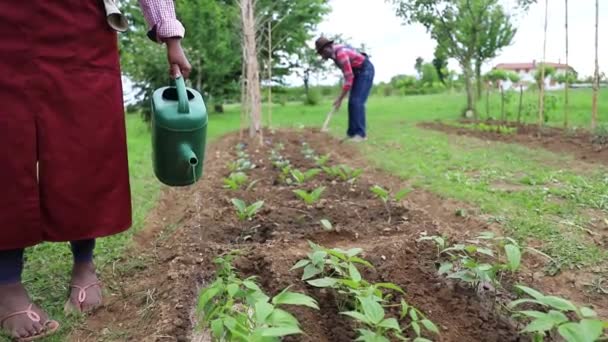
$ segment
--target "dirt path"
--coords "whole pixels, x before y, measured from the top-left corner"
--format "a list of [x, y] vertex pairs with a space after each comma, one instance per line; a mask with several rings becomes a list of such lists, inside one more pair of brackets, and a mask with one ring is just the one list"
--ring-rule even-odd
[[562, 129], [546, 127], [539, 131], [537, 126], [529, 125], [524, 125], [508, 124], [509, 127], [515, 127], [517, 131], [513, 134], [503, 134], [496, 132], [492, 132], [480, 131], [467, 128], [453, 126], [439, 122], [429, 122], [427, 123], [420, 123], [420, 127], [457, 135], [474, 137], [488, 140], [519, 144], [534, 148], [542, 148], [556, 153], [573, 155], [574, 157], [587, 163], [608, 165], [608, 145], [594, 142], [594, 138], [589, 133], [581, 131], [571, 132], [566, 132]]
[[[329, 136], [307, 131], [295, 132], [279, 132], [266, 138], [268, 146], [247, 148], [251, 159], [258, 167], [250, 172], [250, 178], [259, 181], [251, 191], [232, 192], [222, 188], [222, 178], [228, 175], [226, 164], [233, 159], [237, 140], [233, 134], [222, 139], [209, 148], [204, 181], [188, 189], [166, 189], [158, 206], [149, 217], [146, 230], [136, 238], [136, 245], [115, 269], [107, 271], [104, 277], [108, 292], [106, 305], [79, 330], [72, 334], [71, 341], [190, 341], [192, 328], [192, 310], [199, 290], [213, 275], [212, 258], [236, 248], [245, 252], [235, 265], [243, 275], [258, 275], [263, 288], [271, 295], [290, 285], [315, 297], [322, 303], [321, 311], [293, 309], [308, 336], [286, 339], [290, 341], [353, 341], [352, 323], [339, 314], [330, 294], [303, 286], [298, 272], [289, 271], [292, 265], [307, 253], [306, 239], [331, 247], [362, 247], [365, 251], [364, 257], [376, 267], [363, 273], [368, 280], [393, 282], [406, 289], [408, 301], [426, 313], [441, 329], [440, 341], [518, 341], [517, 327], [494, 308], [492, 300], [450, 283], [436, 275], [436, 249], [428, 244], [416, 242], [421, 233], [449, 235], [453, 241], [459, 241], [483, 231], [501, 229], [472, 216], [458, 217], [455, 211], [466, 206], [420, 190], [412, 191], [405, 200], [393, 207], [390, 223], [384, 206], [370, 194], [368, 187], [377, 184], [395, 191], [409, 186], [399, 179], [365, 166], [365, 162], [350, 145], [339, 144]], [[320, 154], [332, 152], [330, 164], [345, 163], [366, 168], [362, 177], [352, 186], [319, 176], [307, 189], [322, 185], [327, 187], [319, 206], [307, 207], [295, 198], [291, 188], [278, 181], [278, 173], [269, 164], [270, 146], [280, 142], [286, 147], [282, 154], [301, 170], [313, 167], [313, 161], [304, 158], [300, 151], [303, 140], [307, 142]], [[606, 299], [587, 296], [571, 286], [568, 279], [552, 278], [548, 281], [526, 270], [513, 279], [583, 303], [594, 302], [596, 309], [608, 308]], [[255, 220], [245, 223], [237, 221], [229, 199], [237, 197], [248, 201], [265, 200], [265, 207]], [[320, 219], [329, 219], [337, 229], [325, 232], [319, 223]], [[530, 270], [538, 269], [541, 260], [530, 258], [527, 264]]]

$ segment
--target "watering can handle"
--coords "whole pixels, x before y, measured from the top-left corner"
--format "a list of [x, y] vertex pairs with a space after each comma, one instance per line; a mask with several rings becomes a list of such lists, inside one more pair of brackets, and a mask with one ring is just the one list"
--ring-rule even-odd
[[189, 103], [188, 96], [184, 79], [181, 75], [175, 79], [175, 84], [177, 92], [178, 102], [178, 112], [186, 114], [189, 113]]

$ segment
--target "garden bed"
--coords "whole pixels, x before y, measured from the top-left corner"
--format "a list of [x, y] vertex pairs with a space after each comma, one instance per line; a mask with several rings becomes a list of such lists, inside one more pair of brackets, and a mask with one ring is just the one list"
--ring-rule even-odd
[[[404, 299], [422, 312], [437, 325], [440, 335], [424, 334], [429, 339], [443, 341], [512, 341], [525, 340], [518, 332], [523, 326], [512, 321], [502, 305], [516, 298], [510, 290], [513, 283], [520, 282], [542, 287], [543, 282], [526, 270], [504, 278], [505, 290], [479, 292], [439, 275], [437, 248], [428, 241], [418, 242], [421, 236], [444, 235], [457, 243], [491, 230], [500, 233], [500, 228], [467, 215], [457, 215], [462, 209], [475, 210], [419, 190], [408, 192], [403, 199], [390, 201], [387, 207], [369, 188], [378, 185], [395, 193], [409, 185], [391, 176], [367, 167], [356, 180], [331, 176], [329, 171], [320, 173], [300, 186], [271, 163], [272, 150], [289, 161], [293, 167], [303, 171], [318, 167], [315, 160], [306, 156], [302, 143], [308, 143], [318, 156], [330, 154], [326, 165], [363, 165], [355, 150], [326, 135], [307, 131], [268, 133], [263, 147], [245, 145], [241, 151], [256, 168], [246, 171], [247, 181], [240, 190], [231, 190], [223, 187], [225, 180], [236, 166], [238, 138], [235, 134], [224, 138], [209, 148], [204, 181], [189, 189], [166, 189], [162, 201], [149, 220], [146, 233], [138, 238], [140, 246], [127, 255], [120, 267], [113, 268], [104, 276], [109, 294], [106, 305], [88, 323], [86, 327], [74, 333], [71, 340], [189, 341], [196, 319], [194, 310], [200, 290], [213, 282], [215, 270], [212, 259], [238, 249], [241, 255], [234, 263], [239, 276], [256, 276], [262, 289], [272, 297], [291, 285], [290, 290], [307, 294], [318, 301], [320, 310], [297, 307], [287, 309], [297, 317], [305, 334], [287, 337], [286, 341], [353, 341], [356, 337], [354, 320], [340, 313], [332, 290], [313, 287], [301, 280], [302, 271], [290, 269], [310, 252], [308, 241], [330, 248], [362, 248], [361, 257], [373, 264], [375, 268], [361, 268], [362, 277], [372, 283], [391, 282], [405, 290]], [[261, 200], [265, 203], [250, 220], [238, 220], [232, 199], [239, 199], [248, 204]], [[324, 187], [320, 200], [308, 206], [293, 193], [297, 189], [310, 191]], [[571, 299], [586, 303], [592, 300], [583, 295]], [[552, 290], [560, 291], [560, 282], [553, 280]], [[540, 260], [532, 257], [530, 261], [538, 268]], [[330, 221], [332, 227], [322, 224], [322, 220]], [[600, 308], [607, 303], [598, 301]]]
[[478, 122], [463, 121], [452, 123], [438, 121], [434, 122], [421, 123], [419, 126], [426, 129], [430, 129], [447, 133], [509, 143], [515, 143], [534, 148], [543, 148], [556, 153], [572, 154], [575, 158], [591, 163], [608, 164], [608, 133], [595, 135], [581, 129], [575, 130], [565, 130], [553, 127], [543, 127], [540, 131], [536, 125], [509, 123], [504, 124], [498, 121]]

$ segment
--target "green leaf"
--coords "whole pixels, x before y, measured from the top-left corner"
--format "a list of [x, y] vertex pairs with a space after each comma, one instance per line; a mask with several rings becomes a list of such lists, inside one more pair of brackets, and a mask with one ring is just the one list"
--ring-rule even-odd
[[366, 324], [371, 325], [372, 323], [367, 317], [359, 312], [355, 311], [351, 311], [347, 312], [341, 312], [340, 314], [346, 315]]
[[395, 195], [395, 199], [396, 201], [400, 201], [402, 199], [411, 192], [411, 189], [402, 189]]
[[385, 315], [384, 310], [381, 305], [370, 297], [361, 298], [360, 302], [365, 315], [372, 323], [377, 324], [383, 320]]
[[244, 201], [240, 199], [233, 199], [231, 200], [233, 204], [237, 209], [240, 212], [245, 212], [246, 208], [246, 205]]
[[301, 334], [302, 332], [300, 328], [296, 326], [286, 326], [284, 327], [263, 328], [262, 332], [262, 336], [267, 337], [279, 337], [297, 334]]
[[386, 319], [385, 319], [378, 324], [379, 327], [382, 327], [388, 329], [392, 329], [396, 331], [401, 331], [401, 327], [399, 325], [398, 321], [394, 318], [388, 318]]
[[434, 341], [421, 337], [417, 337], [412, 341], [415, 342], [432, 342]]
[[220, 340], [224, 333], [224, 325], [222, 319], [216, 319], [211, 322], [211, 328], [213, 335], [216, 339]]
[[572, 322], [561, 325], [558, 329], [558, 333], [568, 342], [593, 342], [597, 340], [602, 334], [603, 327], [601, 321], [591, 320], [584, 320], [579, 323], [574, 323]]
[[515, 245], [511, 244], [508, 244], [504, 246], [505, 250], [505, 251], [509, 267], [509, 269], [513, 272], [519, 269], [521, 262], [521, 251], [519, 247]]
[[199, 296], [198, 303], [198, 310], [202, 312], [204, 308], [209, 301], [213, 298], [219, 294], [220, 290], [219, 288], [214, 287], [203, 290]]
[[348, 267], [349, 271], [349, 274], [352, 280], [356, 282], [360, 282], [362, 278], [358, 270], [357, 269], [354, 265], [349, 263]]
[[407, 315], [409, 308], [409, 304], [403, 299], [402, 298], [400, 302], [401, 306], [401, 313], [400, 318], [403, 319]]
[[319, 199], [321, 195], [324, 191], [326, 188], [323, 186], [320, 187], [312, 191], [311, 196], [312, 194], [312, 197], [315, 201]]
[[531, 299], [521, 299], [510, 302], [508, 305], [509, 308], [512, 309], [521, 304], [528, 303], [532, 303], [541, 305], [545, 305], [544, 304], [537, 300]]
[[[411, 322], [412, 329], [413, 329], [417, 336], [419, 336], [421, 335], [421, 331], [419, 323], [416, 321], [412, 321], [414, 322]], [[411, 310], [410, 313], [415, 311], [413, 310]]]
[[348, 250], [344, 253], [348, 256], [347, 257], [351, 258], [363, 252], [363, 249], [359, 248], [353, 248]]
[[536, 311], [519, 311], [516, 313], [521, 314], [522, 314], [528, 317], [535, 318], [542, 318], [547, 316], [547, 313]]
[[316, 301], [312, 298], [306, 295], [298, 293], [292, 292], [288, 292], [285, 290], [276, 296], [272, 299], [272, 303], [276, 305], [286, 304], [287, 305], [301, 305], [316, 309], [318, 310], [319, 308]]
[[478, 253], [486, 255], [493, 257], [494, 257], [494, 253], [491, 249], [482, 247], [478, 247], [477, 250]]
[[552, 330], [555, 326], [555, 322], [547, 315], [547, 316], [540, 318], [535, 319], [522, 330], [523, 333], [544, 332]]
[[273, 305], [264, 301], [259, 301], [255, 304], [254, 309], [255, 307], [255, 312], [256, 322], [261, 325], [265, 323], [266, 319], [267, 319], [274, 309]]
[[245, 280], [244, 282], [243, 280], [243, 285], [248, 289], [260, 292], [262, 292], [258, 285], [252, 281], [250, 280]]
[[357, 332], [361, 335], [354, 341], [369, 342], [390, 342], [387, 338], [367, 329], [358, 329]]
[[326, 219], [323, 219], [319, 222], [321, 222], [321, 224], [325, 230], [329, 231], [333, 230], [333, 226], [331, 222], [330, 221]]
[[413, 310], [410, 310], [409, 315], [410, 313], [410, 318], [414, 321], [418, 321], [419, 319], [418, 315], [415, 309], [411, 309]]
[[317, 266], [322, 266], [324, 263], [324, 259], [327, 257], [328, 253], [322, 250], [318, 250], [320, 251], [316, 251], [312, 254], [311, 259], [312, 263]]
[[593, 318], [597, 317], [597, 313], [593, 310], [587, 307], [582, 307], [580, 310], [581, 316], [584, 318]]
[[427, 330], [438, 335], [440, 334], [439, 331], [438, 327], [431, 321], [427, 319], [424, 319], [419, 322], [425, 327], [426, 331]]
[[554, 310], [550, 310], [548, 313], [548, 317], [553, 321], [555, 325], [559, 325], [570, 320], [568, 318], [566, 315], [559, 311]]
[[439, 275], [447, 274], [452, 270], [453, 266], [453, 264], [449, 262], [445, 262], [440, 265], [438, 272]]
[[312, 285], [312, 286], [324, 288], [325, 287], [333, 287], [338, 282], [337, 280], [333, 278], [325, 277], [326, 278], [322, 278], [308, 281], [308, 284]]
[[275, 308], [275, 309], [268, 318], [267, 320], [271, 325], [276, 326], [298, 326], [298, 320], [290, 313], [279, 308]]
[[404, 290], [402, 288], [395, 284], [391, 283], [376, 283], [375, 286], [379, 288], [384, 288], [393, 290], [398, 292], [402, 294], [405, 294]]
[[373, 268], [373, 265], [367, 261], [363, 259], [356, 257], [352, 256], [350, 259], [351, 262], [361, 264], [366, 266], [370, 268]]
[[226, 289], [230, 297], [233, 297], [238, 293], [239, 289], [239, 285], [237, 284], [232, 283], [232, 284], [227, 285]]
[[308, 264], [304, 269], [303, 273], [302, 280], [306, 280], [310, 279], [319, 274], [323, 272], [321, 271], [323, 270], [319, 269], [312, 264]]
[[544, 296], [543, 294], [531, 288], [524, 286], [520, 285], [516, 285], [515, 287], [537, 300], [543, 298]]
[[307, 266], [309, 263], [310, 265], [310, 260], [306, 259], [304, 259], [299, 261], [289, 270], [293, 270], [301, 268]]
[[254, 203], [247, 208], [247, 212], [249, 213], [249, 216], [251, 216], [258, 212], [262, 207], [264, 205], [264, 201], [258, 201]]
[[569, 301], [565, 299], [559, 297], [553, 296], [544, 296], [546, 297], [539, 299], [540, 302], [559, 310], [564, 311], [576, 311], [576, 306]]

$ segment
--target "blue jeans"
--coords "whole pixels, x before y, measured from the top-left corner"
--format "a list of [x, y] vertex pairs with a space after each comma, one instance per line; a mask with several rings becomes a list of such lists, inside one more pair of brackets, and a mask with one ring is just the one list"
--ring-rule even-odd
[[374, 65], [367, 58], [359, 69], [354, 69], [354, 81], [353, 86], [350, 92], [348, 108], [349, 114], [349, 120], [347, 134], [348, 137], [360, 136], [361, 137], [366, 137], [366, 103], [372, 87], [375, 73]]

